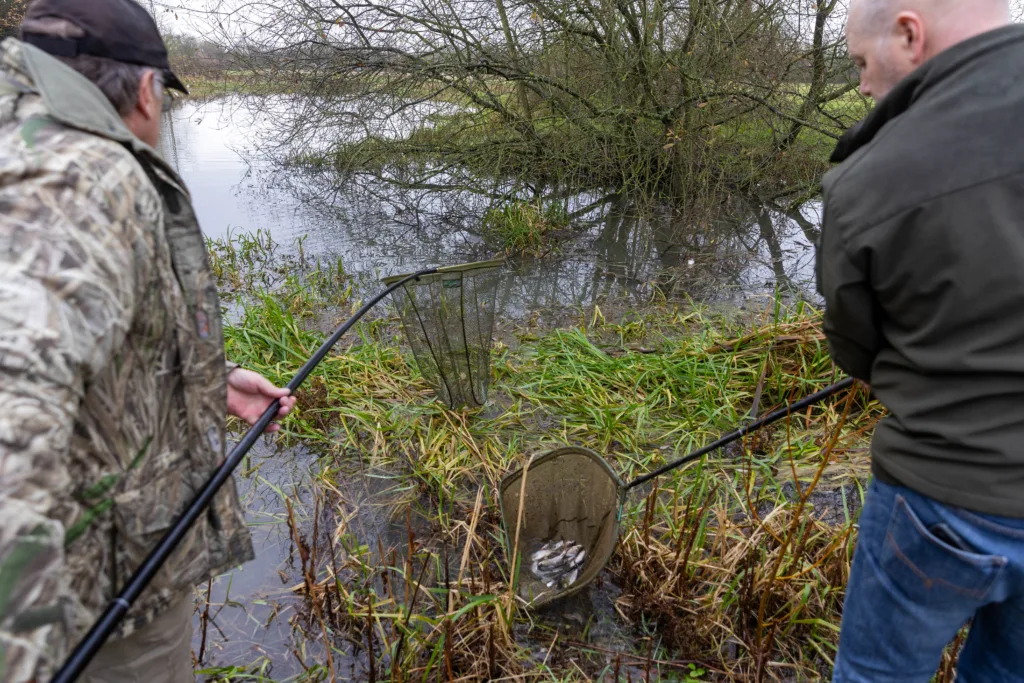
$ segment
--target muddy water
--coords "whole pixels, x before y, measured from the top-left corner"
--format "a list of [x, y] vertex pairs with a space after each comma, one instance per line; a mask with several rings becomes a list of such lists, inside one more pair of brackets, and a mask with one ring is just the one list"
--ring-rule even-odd
[[256, 549], [255, 560], [215, 580], [211, 590], [209, 612], [205, 608], [207, 585], [196, 588], [202, 611], [194, 620], [193, 647], [202, 669], [265, 661], [272, 664], [274, 678], [283, 669], [287, 672], [297, 666], [289, 649], [292, 641], [289, 621], [295, 616], [291, 588], [302, 581], [293, 550], [284, 497], [307, 502], [311, 499], [312, 466], [316, 459], [301, 448], [280, 453], [266, 442], [259, 442], [239, 469], [237, 481]]
[[[189, 185], [204, 232], [212, 238], [265, 229], [285, 250], [301, 250], [306, 257], [335, 262], [339, 257], [362, 293], [378, 290], [379, 279], [390, 274], [490, 257], [496, 252], [479, 230], [480, 218], [493, 199], [477, 189], [409, 189], [356, 180], [339, 188], [328, 176], [285, 166], [265, 149], [274, 132], [273, 117], [253, 112], [242, 99], [228, 98], [205, 103], [183, 102], [165, 117], [160, 149]], [[816, 238], [819, 207], [811, 204], [789, 213], [735, 199], [718, 218], [697, 220], [667, 213], [640, 220], [628, 199], [591, 191], [563, 196], [574, 221], [555, 251], [541, 258], [514, 261], [503, 276], [497, 300], [499, 321], [520, 321], [539, 314], [554, 319], [596, 306], [627, 307], [647, 301], [656, 284], [671, 297], [732, 306], [771, 295], [779, 288], [792, 296], [814, 300], [813, 242]], [[216, 580], [210, 593], [209, 619], [196, 613], [194, 647], [201, 668], [226, 674], [235, 665], [263, 671], [266, 680], [282, 680], [302, 674], [304, 666], [324, 661], [318, 639], [305, 639], [294, 589], [303, 579], [287, 518], [285, 496], [296, 501], [296, 521], [303, 534], [310, 538], [317, 456], [300, 449], [280, 451], [263, 442], [255, 449], [237, 477], [257, 548], [257, 559]], [[392, 522], [390, 501], [402, 498], [393, 481], [355, 471], [342, 486], [342, 504], [349, 512], [348, 533], [368, 546], [400, 547], [407, 532], [404, 522]], [[615, 615], [616, 587], [608, 580], [559, 612], [542, 617], [543, 625], [585, 628], [590, 642], [608, 650], [629, 650], [632, 637]], [[359, 681], [366, 675], [359, 651], [335, 653], [335, 665], [340, 677]], [[521, 641], [543, 658], [546, 645], [524, 632]], [[201, 610], [205, 611], [206, 586], [196, 588]]]
[[[309, 551], [316, 538], [320, 563], [340, 530], [357, 543], [369, 545], [375, 561], [383, 548], [385, 555], [407, 543], [408, 527], [405, 517], [394, 518], [399, 500], [406, 500], [400, 483], [379, 473], [366, 473], [354, 462], [339, 482], [334, 482], [329, 510], [321, 506], [325, 496], [317, 480], [317, 456], [303, 448], [276, 448], [266, 439], [257, 444], [239, 469], [236, 480], [256, 549], [256, 559], [196, 589], [197, 612], [194, 618], [193, 651], [199, 661], [198, 669], [210, 677], [230, 673], [233, 667], [244, 667], [250, 672], [261, 672], [266, 680], [285, 680], [303, 674], [306, 668], [326, 661], [321, 636], [310, 624], [297, 592], [304, 583], [302, 561], [293, 536], [296, 532]], [[364, 651], [343, 643], [333, 655], [334, 668], [342, 680], [365, 680], [367, 661]], [[430, 529], [416, 517], [412, 528], [422, 537]], [[289, 520], [288, 502], [294, 518]], [[314, 513], [320, 518], [314, 526]]]

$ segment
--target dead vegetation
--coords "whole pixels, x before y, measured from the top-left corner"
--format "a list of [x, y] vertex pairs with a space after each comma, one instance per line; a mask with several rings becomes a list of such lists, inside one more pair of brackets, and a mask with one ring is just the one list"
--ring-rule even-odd
[[[301, 663], [301, 673], [287, 680], [454, 681], [512, 680], [823, 681], [830, 675], [868, 465], [867, 440], [884, 411], [858, 388], [747, 437], [741, 443], [647, 484], [621, 511], [620, 540], [609, 566], [571, 608], [583, 619], [576, 625], [555, 610], [527, 611], [511, 590], [505, 539], [496, 496], [498, 481], [532, 455], [570, 444], [596, 449], [625, 480], [652, 470], [742, 423], [840, 379], [827, 354], [818, 313], [804, 304], [790, 308], [778, 303], [741, 323], [708, 316], [698, 308], [655, 307], [615, 324], [590, 310], [571, 328], [524, 336], [522, 344], [495, 348], [491, 406], [471, 411], [451, 412], [437, 402], [390, 330], [398, 321], [381, 319], [363, 326], [346, 347], [327, 358], [305, 389], [300, 408], [286, 424], [285, 443], [312, 445], [318, 453], [310, 501], [280, 492], [295, 568], [282, 604], [291, 605], [296, 636], [291, 658]], [[280, 292], [244, 301], [244, 326], [226, 331], [230, 356], [280, 380], [320, 341], [302, 322], [318, 314], [316, 304], [294, 305], [301, 289], [285, 286]], [[210, 680], [272, 680], [265, 659], [260, 664], [220, 667]], [[359, 506], [376, 505], [388, 521], [370, 532], [357, 522], [368, 512]], [[352, 478], [380, 483], [360, 504], [351, 497]], [[610, 622], [626, 643], [593, 633], [597, 618]], [[952, 648], [938, 680], [951, 682], [955, 659]], [[602, 600], [609, 605], [603, 617], [594, 614]]]
[[[646, 675], [665, 680], [789, 680], [794, 676], [813, 680], [829, 670], [852, 548], [868, 430], [880, 411], [860, 394], [851, 394], [748, 438], [742, 447], [660, 479], [644, 499], [627, 502], [620, 545], [603, 580], [620, 586], [616, 606], [621, 627], [637, 634], [637, 647], [616, 650], [526, 612], [510, 590], [504, 539], [494, 494], [499, 478], [527, 456], [569, 442], [597, 449], [626, 477], [642, 473], [706, 441], [757, 411], [769, 411], [838, 379], [825, 352], [815, 311], [801, 308], [755, 321], [744, 331], [702, 317], [698, 311], [649, 313], [622, 327], [592, 317], [573, 330], [558, 330], [515, 349], [497, 349], [494, 395], [499, 408], [465, 413], [448, 411], [433, 400], [407, 356], [377, 337], [384, 320], [364, 329], [358, 343], [328, 358], [304, 391], [302, 407], [288, 427], [288, 439], [315, 442], [323, 451], [313, 515], [286, 515], [301, 577], [291, 590], [303, 603], [300, 620], [307, 638], [327, 645], [318, 657], [302, 657], [305, 680], [343, 680], [341, 661], [363, 680], [611, 680]], [[267, 311], [267, 300], [250, 303], [245, 330], [228, 330], [231, 355], [274, 376], [317, 343], [317, 337], [280, 306]], [[387, 472], [399, 494], [391, 514], [408, 516], [404, 542], [360, 536], [348, 523], [357, 513], [344, 499], [345, 462], [354, 455], [371, 471]], [[528, 654], [531, 638], [548, 639], [547, 657]], [[413, 509], [428, 521], [414, 531]]]

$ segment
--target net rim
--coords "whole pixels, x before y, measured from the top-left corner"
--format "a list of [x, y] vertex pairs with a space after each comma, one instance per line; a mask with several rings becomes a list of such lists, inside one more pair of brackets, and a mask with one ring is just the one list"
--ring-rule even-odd
[[[571, 454], [584, 455], [599, 464], [616, 484], [619, 489], [625, 489], [625, 483], [600, 454], [588, 448], [579, 446], [568, 446], [555, 449], [530, 460], [528, 465], [530, 469], [562, 455]], [[499, 495], [503, 494], [508, 487], [519, 477], [525, 468], [521, 467], [503, 477], [499, 485]]]
[[[445, 266], [437, 268], [435, 273], [429, 275], [425, 275], [410, 282], [411, 284], [428, 279], [437, 275], [455, 273], [463, 273], [478, 270], [496, 269], [502, 267], [505, 262], [505, 258], [496, 258], [496, 259]], [[408, 273], [398, 274], [386, 277], [379, 280], [386, 285], [390, 285], [412, 275], [418, 271], [412, 271]]]

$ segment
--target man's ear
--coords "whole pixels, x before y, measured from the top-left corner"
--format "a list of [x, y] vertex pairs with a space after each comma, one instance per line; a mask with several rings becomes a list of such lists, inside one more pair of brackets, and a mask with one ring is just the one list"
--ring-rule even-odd
[[136, 104], [136, 112], [147, 120], [151, 120], [159, 116], [159, 102], [155, 94], [155, 72], [148, 69], [144, 71], [140, 80], [138, 98]]
[[918, 13], [911, 11], [899, 12], [896, 18], [895, 28], [900, 47], [908, 56], [913, 64], [917, 65], [925, 61], [925, 30], [924, 23]]

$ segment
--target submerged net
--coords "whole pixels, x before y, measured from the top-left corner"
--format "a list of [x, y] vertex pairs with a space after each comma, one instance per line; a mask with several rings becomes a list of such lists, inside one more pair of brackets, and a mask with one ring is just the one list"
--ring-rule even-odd
[[[568, 447], [556, 450], [534, 459], [525, 470], [525, 484], [522, 469], [503, 478], [499, 491], [502, 519], [508, 546], [508, 557], [512, 559], [518, 526], [517, 553], [519, 568], [517, 593], [530, 607], [538, 607], [578, 592], [599, 573], [611, 556], [617, 540], [621, 497], [624, 484], [599, 455], [585, 448]], [[564, 588], [549, 587], [532, 573], [530, 558], [533, 553], [552, 541], [570, 541], [582, 545], [586, 553], [585, 560], [574, 583]]]
[[[399, 312], [405, 334], [411, 346], [419, 370], [444, 403], [452, 409], [464, 406], [477, 407], [485, 404], [490, 381], [490, 353], [496, 295], [502, 260], [495, 260], [441, 268], [435, 273], [409, 282], [394, 292], [392, 298]], [[382, 280], [389, 285], [399, 280], [405, 275], [397, 275]]]

